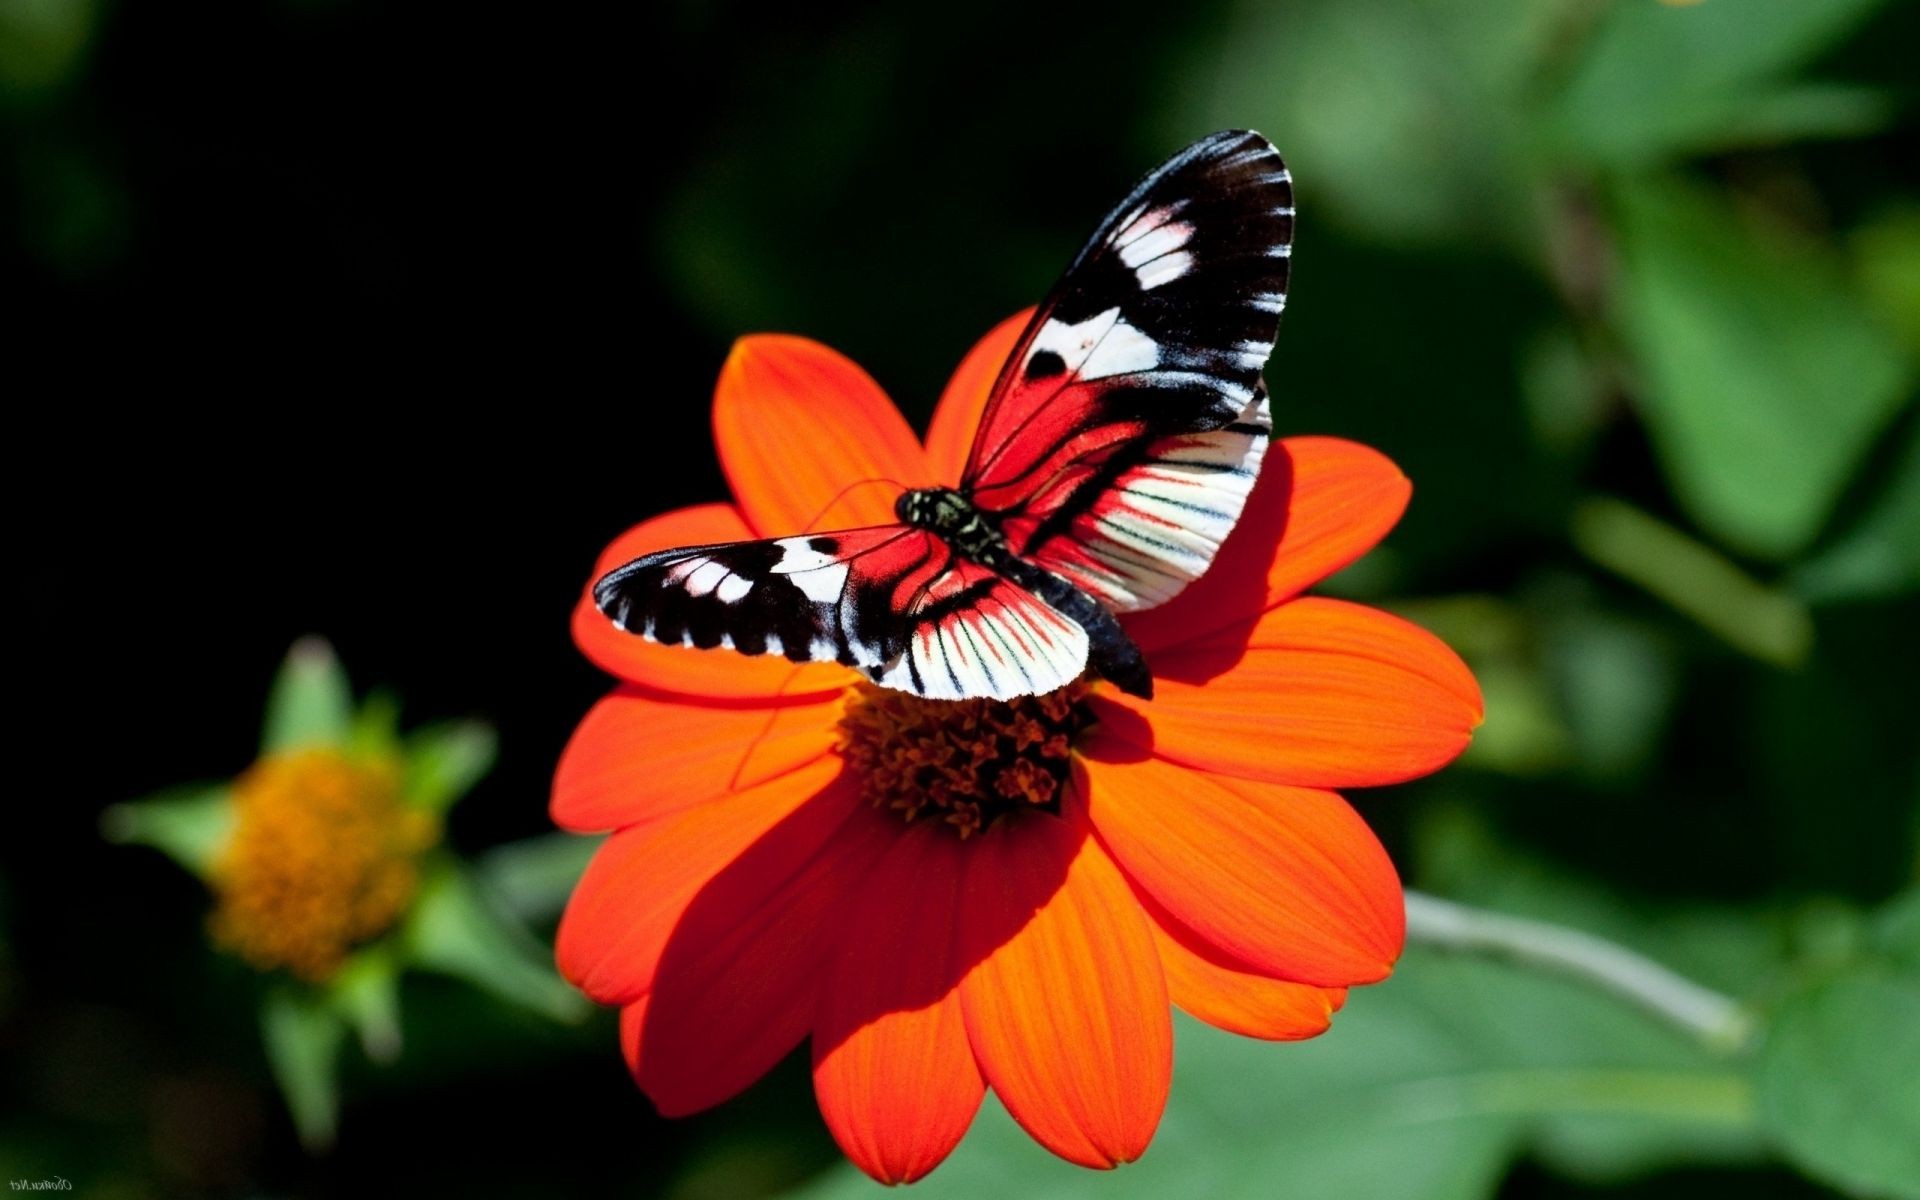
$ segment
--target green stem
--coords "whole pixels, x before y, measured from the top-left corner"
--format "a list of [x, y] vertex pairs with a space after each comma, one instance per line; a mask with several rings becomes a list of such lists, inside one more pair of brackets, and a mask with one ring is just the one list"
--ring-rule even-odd
[[1552, 971], [1610, 992], [1699, 1039], [1710, 1048], [1725, 1053], [1736, 1052], [1746, 1044], [1752, 1028], [1751, 1018], [1735, 1000], [1684, 978], [1648, 958], [1597, 936], [1559, 925], [1480, 910], [1410, 890], [1405, 895], [1410, 940], [1445, 950], [1485, 954]]

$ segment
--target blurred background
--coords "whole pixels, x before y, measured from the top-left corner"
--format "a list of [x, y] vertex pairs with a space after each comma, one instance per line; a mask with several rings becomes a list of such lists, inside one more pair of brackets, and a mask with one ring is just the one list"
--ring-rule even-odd
[[[295, 0], [144, 6], [117, 0], [0, 0], [0, 276], [12, 297], [4, 385], [15, 409], [16, 778], [0, 863], [0, 1176], [69, 1179], [77, 1196], [599, 1193], [676, 1198], [868, 1194], [821, 1127], [799, 1059], [717, 1112], [666, 1123], [627, 1081], [607, 1012], [562, 1022], [432, 973], [405, 978], [402, 1052], [383, 1067], [346, 1053], [338, 1143], [323, 1156], [302, 1150], [262, 1052], [254, 973], [207, 945], [205, 887], [153, 850], [101, 838], [107, 805], [248, 766], [274, 669], [300, 634], [331, 638], [357, 686], [397, 693], [407, 723], [478, 716], [499, 730], [499, 764], [449, 817], [448, 842], [477, 872], [558, 862], [514, 900], [521, 920], [549, 933], [573, 858], [544, 840], [547, 779], [570, 729], [607, 683], [570, 648], [566, 614], [601, 545], [649, 513], [724, 494], [706, 426], [712, 381], [733, 337], [759, 329], [811, 334], [865, 364], [918, 422], [971, 339], [1041, 294], [1104, 211], [1147, 167], [1213, 128], [1259, 127], [1293, 165], [1301, 208], [1293, 299], [1269, 373], [1281, 431], [1349, 435], [1389, 453], [1416, 483], [1405, 523], [1328, 590], [1395, 607], [1459, 647], [1486, 687], [1488, 720], [1465, 762], [1430, 782], [1355, 796], [1414, 886], [1613, 937], [1767, 1015], [1866, 962], [1913, 966], [1920, 771], [1915, 749], [1920, 571], [1920, 160], [1912, 140], [1920, 5], [1882, 0], [1197, 0], [1193, 3], [464, 5]], [[994, 1110], [922, 1191], [1083, 1196], [1636, 1197], [1915, 1194], [1920, 1168], [1872, 1160], [1920, 1117], [1864, 1105], [1847, 1118], [1866, 1150], [1781, 1132], [1780, 1061], [1717, 1053], [1577, 985], [1415, 947], [1392, 982], [1356, 995], [1328, 1037], [1300, 1047], [1240, 1041], [1182, 1022], [1174, 1101], [1146, 1160], [1108, 1176], [1053, 1163]], [[1916, 1027], [1850, 1019], [1842, 1004], [1813, 1074], [1887, 1070]]]

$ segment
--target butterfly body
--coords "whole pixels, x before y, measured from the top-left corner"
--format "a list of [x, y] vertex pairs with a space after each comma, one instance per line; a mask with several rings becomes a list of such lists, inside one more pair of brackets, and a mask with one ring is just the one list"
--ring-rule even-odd
[[879, 684], [934, 699], [1009, 698], [1055, 691], [1091, 669], [1131, 694], [1151, 695], [1152, 675], [1118, 615], [1162, 605], [1205, 572], [1237, 520], [1257, 477], [1271, 429], [1261, 372], [1272, 349], [1287, 288], [1293, 225], [1291, 178], [1277, 152], [1259, 134], [1232, 130], [1201, 139], [1150, 174], [1111, 212], [1014, 343], [981, 410], [972, 448], [956, 487], [906, 490], [893, 506], [897, 524], [661, 551], [624, 564], [597, 581], [594, 602], [618, 628], [659, 642], [849, 665]]
[[1070, 582], [1017, 556], [993, 521], [958, 490], [939, 488], [905, 491], [896, 502], [896, 514], [904, 525], [928, 530], [942, 538], [965, 558], [1035, 595], [1086, 630], [1089, 642], [1089, 664], [1100, 674], [1130, 694], [1150, 699], [1153, 681], [1142, 654], [1110, 611]]

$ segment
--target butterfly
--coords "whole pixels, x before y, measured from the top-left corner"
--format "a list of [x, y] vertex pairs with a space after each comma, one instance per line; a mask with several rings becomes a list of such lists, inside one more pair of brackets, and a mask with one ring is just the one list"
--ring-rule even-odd
[[1200, 139], [1148, 174], [1104, 220], [1032, 317], [995, 379], [958, 486], [903, 491], [891, 525], [663, 550], [632, 560], [596, 581], [595, 606], [621, 630], [659, 642], [847, 664], [882, 686], [940, 700], [1047, 694], [1093, 670], [1129, 694], [1151, 696], [1152, 673], [1116, 615], [1160, 606], [1205, 572], [1236, 523], [1257, 476], [1271, 431], [1263, 372], [1287, 295], [1294, 213], [1290, 174], [1278, 152], [1258, 133], [1228, 130]]

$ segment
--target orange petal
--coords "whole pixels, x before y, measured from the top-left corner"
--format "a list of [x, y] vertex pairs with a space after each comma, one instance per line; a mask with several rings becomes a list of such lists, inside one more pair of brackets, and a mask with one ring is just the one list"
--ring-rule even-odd
[[937, 1166], [961, 1140], [982, 1100], [984, 1084], [969, 1044], [957, 992], [954, 948], [965, 847], [946, 830], [924, 823], [900, 833], [848, 910], [840, 932], [838, 953], [828, 968], [813, 1034], [814, 1084], [825, 1123], [850, 1160], [880, 1182], [894, 1184], [915, 1181]]
[[[717, 1104], [753, 1083], [799, 1043], [812, 1023], [827, 951], [849, 901], [863, 895], [863, 883], [877, 858], [900, 835], [897, 820], [861, 804], [797, 873], [782, 875], [748, 851], [717, 875], [689, 905], [664, 952], [644, 1016], [634, 1070], [637, 1081], [664, 1116], [686, 1115]], [[762, 842], [778, 841], [784, 831], [775, 829]]]
[[1323, 988], [1264, 977], [1230, 961], [1142, 893], [1143, 906], [1151, 918], [1172, 1002], [1192, 1016], [1227, 1031], [1266, 1040], [1300, 1040], [1317, 1036], [1330, 1026], [1332, 1015], [1343, 1005], [1347, 990]]
[[996, 379], [1035, 309], [1030, 307], [1000, 322], [969, 350], [945, 388], [931, 420], [926, 439], [927, 456], [936, 479], [949, 487], [957, 484], [964, 469], [981, 416]]
[[1270, 450], [1242, 516], [1210, 570], [1167, 605], [1127, 618], [1128, 632], [1148, 651], [1178, 644], [1273, 607], [1359, 558], [1381, 540], [1404, 512], [1412, 486], [1389, 459], [1366, 446], [1336, 438], [1298, 437], [1279, 440]]
[[1149, 757], [1130, 762], [1085, 763], [1085, 786], [1075, 790], [1103, 844], [1136, 885], [1218, 954], [1266, 976], [1326, 987], [1375, 982], [1389, 974], [1404, 939], [1403, 899], [1392, 862], [1364, 822], [1337, 793], [1218, 778]]
[[812, 857], [859, 804], [856, 782], [842, 775], [839, 760], [829, 757], [737, 794], [614, 833], [594, 855], [570, 899], [556, 935], [556, 959], [561, 974], [595, 1000], [607, 1004], [629, 1004], [652, 988], [663, 952], [700, 890], [737, 861], [750, 862], [772, 884], [790, 877]]
[[1171, 1077], [1172, 1043], [1165, 983], [1148, 923], [1119, 871], [1081, 825], [1047, 815], [1001, 821], [970, 847], [962, 917], [962, 962], [971, 964], [960, 990], [967, 1031], [982, 1072], [1016, 1120], [1047, 1149], [1079, 1165], [1102, 1168], [1133, 1160], [1147, 1148], [1164, 1106]]
[[893, 523], [893, 502], [903, 487], [927, 486], [932, 482], [925, 454], [905, 420], [870, 376], [843, 355], [809, 339], [786, 335], [757, 335], [739, 339], [723, 368], [716, 393], [713, 420], [720, 459], [744, 518], [764, 537]]
[[600, 668], [620, 678], [657, 689], [696, 696], [762, 699], [839, 690], [858, 676], [833, 663], [795, 664], [778, 655], [749, 656], [726, 650], [702, 650], [679, 646], [664, 646], [619, 630], [595, 607], [591, 595], [592, 584], [608, 572], [644, 554], [667, 548], [755, 538], [732, 505], [707, 504], [674, 510], [641, 523], [614, 540], [601, 555], [572, 615], [573, 639], [581, 651]]
[[599, 701], [579, 724], [562, 755], [555, 776], [550, 812], [555, 824], [575, 832], [597, 832], [649, 820], [755, 786], [831, 753], [843, 702], [837, 692], [785, 704], [756, 705], [713, 702], [694, 703], [626, 685]]
[[[1257, 619], [1162, 652], [1154, 657], [1155, 698], [1149, 703], [1104, 690], [1095, 707], [1122, 706], [1150, 724], [1152, 753], [1200, 769], [1244, 778], [1314, 787], [1375, 786], [1403, 781], [1435, 771], [1462, 753], [1484, 714], [1479, 688], [1467, 666], [1438, 638], [1403, 619], [1357, 604], [1310, 596], [1279, 606]], [[1138, 742], [1143, 736], [1141, 719], [1108, 722], [1114, 735]]]

